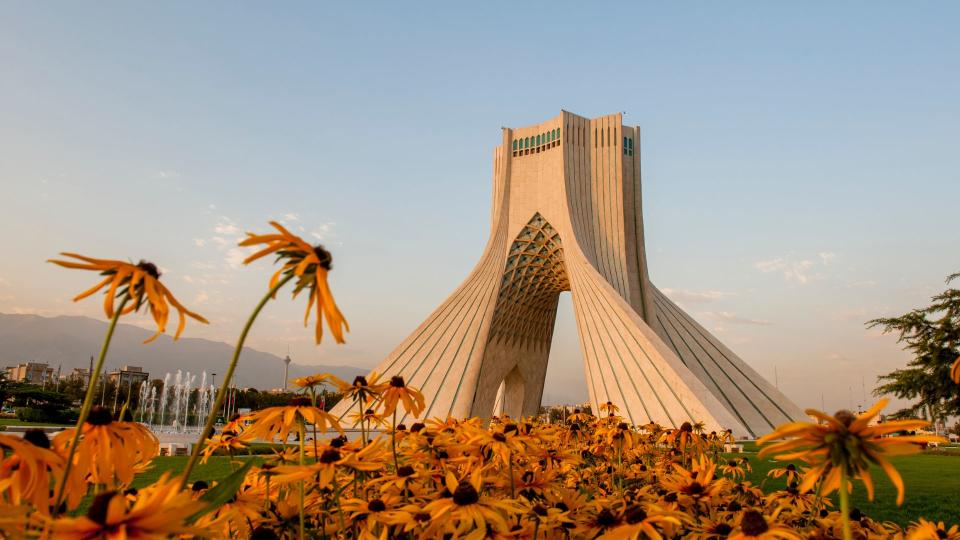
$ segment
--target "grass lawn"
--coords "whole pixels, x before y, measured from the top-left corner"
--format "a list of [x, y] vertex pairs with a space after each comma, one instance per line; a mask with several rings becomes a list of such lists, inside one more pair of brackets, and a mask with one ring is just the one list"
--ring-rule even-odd
[[[137, 476], [134, 481], [133, 486], [138, 488], [148, 485], [157, 480], [162, 473], [169, 471], [173, 474], [177, 474], [185, 468], [189, 458], [188, 456], [160, 456], [153, 459], [151, 469]], [[189, 477], [191, 483], [197, 480], [204, 480], [208, 482], [221, 479], [229, 475], [235, 466], [230, 464], [230, 458], [223, 456], [213, 456], [204, 464], [197, 464]], [[257, 456], [245, 457], [237, 457], [236, 461], [254, 460], [255, 465], [263, 462], [262, 458]]]
[[[851, 501], [852, 507], [858, 508], [875, 520], [892, 521], [905, 526], [920, 517], [951, 524], [960, 523], [960, 468], [960, 456], [952, 455], [923, 454], [921, 455], [897, 457], [891, 460], [902, 475], [906, 488], [906, 497], [903, 506], [896, 507], [896, 490], [880, 469], [873, 471], [876, 488], [876, 496], [873, 502], [867, 501], [864, 487], [859, 483], [855, 486]], [[186, 465], [188, 457], [156, 457], [153, 463], [153, 468], [137, 477], [133, 486], [141, 487], [155, 480], [165, 471], [178, 472]], [[197, 466], [190, 476], [190, 482], [200, 479], [208, 481], [218, 480], [228, 475], [232, 469], [228, 458], [214, 456], [206, 464]], [[783, 463], [757, 458], [755, 453], [727, 455], [749, 457], [753, 471], [747, 479], [760, 486], [769, 470]], [[784, 486], [783, 480], [772, 479], [763, 486], [769, 491], [780, 489]], [[756, 450], [756, 446], [749, 443], [744, 446], [746, 451]], [[252, 459], [259, 463], [263, 458], [253, 456], [238, 459]], [[834, 506], [839, 509], [839, 504], [834, 493]]]
[[13, 418], [0, 418], [0, 426], [48, 426], [71, 427], [76, 424], [62, 424], [51, 422], [28, 422]]
[[[896, 504], [896, 489], [878, 466], [871, 470], [875, 485], [875, 498], [873, 502], [867, 501], [866, 492], [862, 483], [856, 482], [851, 498], [851, 507], [859, 509], [875, 520], [892, 521], [905, 526], [920, 517], [952, 524], [960, 523], [960, 467], [960, 456], [926, 453], [918, 455], [894, 457], [890, 460], [903, 477], [905, 488], [905, 502], [899, 508]], [[747, 478], [757, 485], [764, 481], [766, 474], [770, 469], [783, 466], [783, 462], [774, 462], [768, 458], [760, 459], [753, 453], [741, 454], [749, 458], [753, 471]], [[763, 488], [768, 491], [780, 489], [786, 484], [782, 479], [770, 479]], [[744, 450], [748, 452], [756, 449], [756, 445], [746, 444]], [[840, 508], [836, 492], [832, 497], [836, 508]]]

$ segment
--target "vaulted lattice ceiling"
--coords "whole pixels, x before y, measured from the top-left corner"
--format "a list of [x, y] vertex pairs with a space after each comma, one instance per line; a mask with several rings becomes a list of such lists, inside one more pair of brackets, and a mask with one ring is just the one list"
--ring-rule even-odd
[[492, 337], [513, 341], [532, 341], [538, 344], [548, 343], [552, 334], [559, 292], [571, 290], [563, 258], [563, 253], [559, 235], [538, 212], [521, 231], [512, 245], [507, 259], [498, 297], [498, 305], [491, 332]]

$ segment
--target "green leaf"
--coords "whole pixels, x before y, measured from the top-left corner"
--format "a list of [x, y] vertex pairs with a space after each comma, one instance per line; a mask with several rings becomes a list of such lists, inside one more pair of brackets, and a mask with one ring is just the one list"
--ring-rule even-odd
[[245, 464], [225, 478], [215, 486], [204, 493], [199, 499], [206, 504], [204, 509], [190, 517], [188, 522], [192, 523], [204, 515], [213, 511], [229, 501], [236, 495], [243, 483], [245, 476], [253, 464], [253, 460], [248, 460]]

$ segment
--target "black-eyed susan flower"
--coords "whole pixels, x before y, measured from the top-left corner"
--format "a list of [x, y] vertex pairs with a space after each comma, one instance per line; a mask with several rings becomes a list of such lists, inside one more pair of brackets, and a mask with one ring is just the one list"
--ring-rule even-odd
[[909, 540], [960, 540], [960, 526], [954, 525], [950, 528], [942, 522], [934, 522], [921, 518], [916, 522], [911, 524], [907, 538]]
[[900, 475], [886, 457], [896, 455], [905, 455], [920, 452], [923, 444], [931, 442], [947, 442], [940, 437], [925, 435], [891, 436], [899, 432], [921, 429], [930, 424], [922, 420], [901, 420], [870, 424], [888, 402], [884, 398], [859, 417], [848, 411], [840, 411], [834, 417], [810, 408], [805, 412], [823, 423], [799, 422], [788, 423], [757, 441], [762, 447], [758, 456], [774, 455], [775, 459], [786, 461], [798, 459], [811, 464], [799, 487], [801, 492], [811, 490], [816, 482], [822, 480], [821, 495], [826, 495], [840, 488], [842, 475], [849, 479], [858, 478], [863, 481], [871, 501], [874, 493], [872, 478], [869, 469], [871, 464], [880, 465], [898, 491], [897, 504], [903, 504], [904, 486]]
[[244, 260], [245, 265], [268, 255], [275, 254], [278, 260], [283, 262], [282, 267], [272, 276], [269, 286], [271, 290], [285, 277], [298, 279], [293, 292], [294, 298], [305, 289], [309, 291], [307, 307], [304, 318], [304, 326], [308, 324], [312, 308], [316, 305], [317, 317], [315, 328], [315, 340], [319, 344], [322, 339], [324, 318], [337, 343], [344, 343], [344, 330], [349, 331], [349, 326], [336, 304], [327, 281], [328, 273], [332, 268], [332, 255], [320, 245], [313, 246], [290, 232], [279, 223], [271, 221], [270, 225], [277, 229], [278, 233], [261, 235], [250, 233], [239, 245], [245, 247], [261, 245], [266, 246]]
[[953, 364], [951, 368], [951, 378], [955, 383], [960, 384], [960, 357], [958, 357]]
[[424, 398], [421, 392], [411, 387], [407, 386], [402, 376], [392, 376], [388, 384], [384, 385], [381, 395], [383, 409], [381, 414], [385, 417], [394, 413], [397, 409], [398, 403], [402, 403], [405, 414], [411, 414], [415, 417], [419, 417], [425, 406]]
[[99, 283], [75, 297], [74, 302], [86, 298], [107, 287], [104, 302], [104, 312], [107, 318], [113, 318], [117, 308], [116, 303], [118, 299], [126, 304], [120, 315], [137, 312], [145, 303], [157, 326], [157, 332], [144, 342], [151, 342], [165, 332], [171, 305], [178, 311], [179, 320], [174, 339], [178, 339], [184, 329], [187, 316], [206, 325], [206, 319], [184, 307], [160, 281], [160, 272], [155, 264], [144, 261], [134, 264], [116, 260], [96, 259], [77, 254], [64, 252], [60, 254], [82, 262], [50, 259], [49, 262], [68, 268], [96, 271], [105, 276]]
[[[73, 455], [73, 464], [67, 480], [68, 491], [67, 496], [68, 505], [74, 509], [85, 493], [87, 484], [106, 486], [111, 489], [128, 486], [133, 480], [135, 474], [146, 467], [159, 452], [159, 444], [155, 435], [143, 425], [135, 422], [124, 422], [114, 421], [110, 409], [98, 406], [93, 408], [81, 429], [81, 436]], [[65, 430], [56, 435], [53, 442], [54, 448], [62, 455], [69, 455], [74, 437], [74, 428]]]
[[194, 500], [189, 493], [180, 490], [177, 481], [165, 473], [155, 484], [139, 491], [133, 504], [129, 505], [126, 497], [123, 493], [112, 491], [99, 494], [94, 500], [85, 516], [60, 518], [52, 521], [53, 538], [68, 540], [92, 540], [96, 539], [119, 540], [147, 540], [167, 538], [173, 535], [189, 534], [202, 535], [206, 533], [205, 529], [189, 524], [189, 518], [205, 507], [204, 503]]
[[48, 514], [50, 507], [50, 485], [53, 478], [62, 474], [64, 459], [49, 449], [50, 443], [45, 434], [39, 432], [41, 436], [29, 435], [36, 432], [29, 432], [24, 438], [0, 434], [0, 502], [15, 505], [30, 505], [43, 514]]
[[331, 428], [343, 433], [343, 430], [336, 418], [325, 411], [313, 405], [310, 399], [305, 397], [298, 397], [291, 400], [289, 405], [264, 409], [250, 414], [248, 418], [252, 422], [245, 433], [254, 438], [270, 440], [278, 439], [282, 442], [286, 441], [291, 431], [295, 431], [300, 427], [301, 423], [306, 426], [315, 426], [318, 431], [325, 433]]
[[655, 507], [645, 509], [641, 504], [630, 504], [624, 508], [618, 520], [620, 525], [607, 531], [607, 532], [598, 538], [602, 540], [638, 540], [646, 538], [653, 540], [660, 540], [665, 537], [662, 533], [664, 528], [672, 529], [682, 524], [677, 517], [662, 512], [664, 511]]
[[446, 533], [451, 533], [455, 536], [462, 536], [472, 531], [489, 529], [501, 533], [509, 532], [508, 520], [521, 513], [523, 509], [516, 502], [506, 499], [492, 497], [482, 494], [483, 482], [482, 469], [477, 468], [467, 477], [459, 479], [451, 472], [447, 472], [444, 479], [444, 485], [451, 495], [430, 502], [423, 509], [431, 515], [432, 526]]
[[739, 526], [735, 533], [729, 536], [729, 540], [800, 540], [801, 537], [790, 528], [779, 524], [769, 519], [759, 512], [755, 510], [747, 510], [741, 515]]

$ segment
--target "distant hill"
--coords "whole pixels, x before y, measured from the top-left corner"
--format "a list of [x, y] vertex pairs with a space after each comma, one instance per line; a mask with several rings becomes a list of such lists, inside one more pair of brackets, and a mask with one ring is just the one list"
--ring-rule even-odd
[[[89, 366], [89, 356], [98, 354], [107, 326], [106, 322], [86, 317], [73, 316], [44, 317], [33, 315], [7, 314], [0, 313], [0, 368], [28, 361], [46, 363], [55, 369], [61, 364], [64, 374], [76, 367], [85, 368]], [[153, 333], [137, 326], [118, 324], [107, 356], [107, 370], [114, 369], [123, 364], [140, 366], [154, 378], [163, 378], [166, 372], [174, 373], [179, 369], [197, 374], [202, 372], [223, 374], [233, 352], [233, 346], [225, 343], [195, 338], [182, 338], [175, 343], [169, 335], [163, 335], [146, 347], [141, 343]], [[277, 356], [245, 347], [235, 374], [236, 384], [241, 387], [254, 387], [260, 390], [281, 387], [283, 374], [283, 359]], [[290, 363], [290, 379], [314, 373], [328, 372], [349, 381], [359, 374], [365, 374], [367, 370], [348, 366], [303, 365]]]

